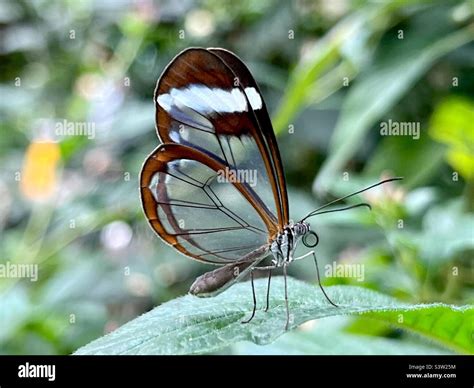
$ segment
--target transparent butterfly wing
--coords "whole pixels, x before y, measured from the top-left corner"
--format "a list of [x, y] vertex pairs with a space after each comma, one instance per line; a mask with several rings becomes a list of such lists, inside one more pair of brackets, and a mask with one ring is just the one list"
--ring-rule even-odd
[[164, 71], [157, 85], [155, 96], [157, 132], [163, 144], [150, 155], [144, 165], [141, 178], [141, 190], [143, 206], [149, 222], [158, 235], [181, 252], [198, 260], [223, 265], [237, 260], [268, 244], [288, 221], [286, 189], [278, 149], [266, 108], [257, 86], [248, 70], [238, 58], [225, 51], [220, 52], [203, 49], [188, 49], [177, 56]]
[[272, 222], [264, 213], [259, 214], [258, 210], [252, 204], [254, 194], [249, 186], [244, 183], [229, 183], [219, 178], [218, 172], [222, 166], [216, 161], [202, 153], [189, 147], [176, 144], [164, 144], [157, 148], [148, 158], [143, 167], [141, 177], [141, 194], [144, 211], [150, 224], [160, 237], [182, 253], [198, 260], [215, 264], [224, 264], [238, 260], [268, 243], [268, 224]]
[[[220, 161], [224, 166], [248, 176], [257, 178], [250, 182], [260, 201], [260, 205], [266, 209], [269, 214], [275, 218], [275, 223], [282, 227], [289, 221], [282, 215], [279, 183], [273, 162], [272, 153], [264, 135], [268, 131], [273, 132], [264, 103], [256, 84], [248, 83], [244, 88], [240, 80], [249, 78], [243, 74], [236, 75], [223, 59], [206, 49], [188, 49], [176, 57], [162, 75], [155, 92], [157, 128], [160, 137], [164, 143], [172, 142], [191, 146]], [[262, 130], [261, 122], [270, 128], [266, 131]], [[272, 235], [276, 234], [278, 227], [271, 231]], [[258, 117], [266, 117], [267, 121], [259, 120]]]
[[[281, 225], [286, 226], [289, 221], [289, 211], [288, 198], [286, 188], [286, 181], [282, 161], [272, 124], [263, 98], [261, 98], [261, 105], [260, 109], [252, 110], [256, 118], [266, 146], [268, 150], [269, 157], [272, 165], [273, 174], [276, 178], [276, 184], [278, 192], [280, 211], [279, 220], [281, 216]], [[255, 80], [247, 67], [236, 55], [229, 51], [221, 48], [210, 48], [207, 50], [220, 57], [233, 72], [238, 79], [240, 84], [244, 90], [249, 91], [257, 95], [261, 95], [260, 90]]]

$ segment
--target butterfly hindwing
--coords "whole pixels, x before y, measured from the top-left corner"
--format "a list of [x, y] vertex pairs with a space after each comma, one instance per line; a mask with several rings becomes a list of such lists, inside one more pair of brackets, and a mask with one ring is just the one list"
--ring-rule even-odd
[[147, 159], [141, 172], [141, 195], [144, 211], [151, 226], [162, 239], [184, 254], [198, 260], [216, 264], [225, 264], [239, 259], [268, 243], [268, 230], [273, 221], [260, 207], [253, 205], [255, 194], [246, 183], [231, 183], [220, 180], [218, 173], [223, 167], [219, 162], [192, 148], [177, 144], [162, 144]]

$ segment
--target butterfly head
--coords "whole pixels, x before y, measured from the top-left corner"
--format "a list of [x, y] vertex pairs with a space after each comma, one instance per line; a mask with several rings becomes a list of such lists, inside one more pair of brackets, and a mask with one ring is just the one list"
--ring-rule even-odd
[[[271, 251], [273, 255], [273, 264], [279, 267], [286, 263], [292, 262], [294, 258], [294, 254], [297, 244], [301, 239], [306, 247], [313, 247], [317, 245], [319, 241], [319, 239], [316, 233], [310, 230], [310, 225], [307, 221], [302, 221], [297, 223], [288, 225], [279, 233], [271, 244]], [[315, 237], [315, 241], [309, 241], [310, 236]]]

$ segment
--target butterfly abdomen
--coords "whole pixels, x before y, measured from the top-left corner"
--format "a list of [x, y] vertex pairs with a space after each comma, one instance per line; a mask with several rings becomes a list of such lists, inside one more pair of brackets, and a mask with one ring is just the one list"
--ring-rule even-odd
[[254, 262], [249, 262], [231, 263], [212, 271], [204, 274], [197, 278], [191, 286], [189, 292], [193, 295], [201, 297], [209, 297], [221, 292], [226, 289], [225, 285], [232, 283], [231, 281], [238, 278], [244, 270], [245, 271]]

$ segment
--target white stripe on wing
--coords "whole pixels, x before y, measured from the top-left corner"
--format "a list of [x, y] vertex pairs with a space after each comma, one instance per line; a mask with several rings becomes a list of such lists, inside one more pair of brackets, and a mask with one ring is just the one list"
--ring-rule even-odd
[[170, 89], [169, 93], [162, 94], [157, 97], [158, 104], [166, 111], [171, 114], [174, 108], [179, 110], [184, 113], [183, 107], [189, 108], [203, 116], [213, 116], [213, 114], [238, 113], [247, 111], [247, 99], [254, 110], [261, 109], [262, 105], [262, 101], [261, 97], [254, 87], [250, 87], [244, 88], [245, 95], [240, 88], [233, 88], [229, 90], [218, 88], [209, 88], [208, 86], [200, 84], [192, 84], [186, 87], [178, 89], [174, 88]]

